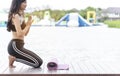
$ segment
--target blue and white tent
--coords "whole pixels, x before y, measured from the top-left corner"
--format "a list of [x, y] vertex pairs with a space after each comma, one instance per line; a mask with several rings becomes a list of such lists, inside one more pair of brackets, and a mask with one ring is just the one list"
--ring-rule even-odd
[[2, 27], [6, 26], [6, 25], [8, 18], [8, 13], [5, 12], [0, 10], [0, 27]]
[[[86, 20], [81, 16], [77, 13], [70, 13], [68, 14], [67, 14], [61, 18], [57, 23], [56, 21], [56, 26], [76, 26], [80, 27], [84, 26], [88, 26], [92, 25], [88, 22], [86, 21], [88, 20]], [[66, 24], [62, 24], [63, 21], [66, 21]]]

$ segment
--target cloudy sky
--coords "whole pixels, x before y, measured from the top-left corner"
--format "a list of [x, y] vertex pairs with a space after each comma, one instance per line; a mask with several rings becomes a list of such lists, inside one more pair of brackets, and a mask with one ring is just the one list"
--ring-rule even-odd
[[[27, 0], [28, 6], [27, 5], [28, 9], [30, 6], [31, 8], [38, 7], [42, 9], [42, 8], [46, 8], [46, 6], [48, 6], [53, 9], [70, 9], [74, 8], [79, 9], [83, 9], [89, 6], [95, 7], [96, 8], [100, 7], [100, 8], [115, 7], [120, 7], [120, 0]], [[12, 0], [2, 0], [4, 1], [0, 2], [0, 9], [9, 8]]]

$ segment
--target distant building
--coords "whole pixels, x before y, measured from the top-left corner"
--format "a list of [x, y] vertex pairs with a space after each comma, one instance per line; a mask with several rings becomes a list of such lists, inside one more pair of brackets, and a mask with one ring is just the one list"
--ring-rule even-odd
[[116, 20], [120, 19], [120, 7], [110, 7], [106, 9], [105, 8], [102, 12], [102, 16], [105, 17], [107, 17], [107, 19], [112, 20]]

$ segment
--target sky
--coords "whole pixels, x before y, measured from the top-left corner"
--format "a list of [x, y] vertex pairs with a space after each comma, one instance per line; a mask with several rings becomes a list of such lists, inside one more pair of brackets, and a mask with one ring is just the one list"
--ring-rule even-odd
[[[89, 6], [91, 6], [97, 8], [101, 8], [116, 7], [120, 7], [120, 0], [27, 0], [27, 6], [28, 4], [27, 8], [34, 8], [39, 7], [41, 9], [46, 8], [48, 6], [52, 9], [70, 9], [74, 8], [79, 9], [83, 9]], [[2, 0], [4, 1], [0, 2], [0, 9], [9, 8], [11, 4], [11, 1], [13, 0]]]

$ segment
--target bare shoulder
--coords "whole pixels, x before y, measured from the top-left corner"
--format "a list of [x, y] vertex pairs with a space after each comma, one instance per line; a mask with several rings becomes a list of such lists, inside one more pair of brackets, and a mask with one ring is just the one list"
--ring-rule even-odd
[[14, 25], [19, 25], [20, 23], [20, 16], [17, 14], [13, 14], [13, 16], [12, 21]]
[[18, 19], [19, 19], [20, 16], [17, 14], [13, 14], [13, 18]]

